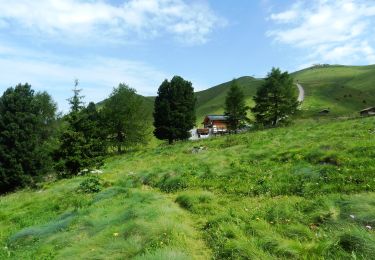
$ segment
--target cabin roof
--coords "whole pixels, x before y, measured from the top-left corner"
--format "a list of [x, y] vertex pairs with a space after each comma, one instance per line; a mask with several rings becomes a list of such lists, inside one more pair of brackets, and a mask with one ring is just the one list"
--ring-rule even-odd
[[361, 112], [365, 112], [375, 109], [375, 107], [369, 107], [367, 108], [366, 108], [360, 111]]
[[207, 115], [206, 117], [210, 120], [219, 120], [226, 121], [228, 118], [228, 116], [222, 115]]

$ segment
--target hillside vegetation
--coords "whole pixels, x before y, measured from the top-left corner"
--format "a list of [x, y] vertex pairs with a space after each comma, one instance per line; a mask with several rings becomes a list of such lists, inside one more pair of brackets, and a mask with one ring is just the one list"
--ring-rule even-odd
[[[375, 65], [367, 66], [353, 66], [328, 65], [324, 66], [316, 66], [292, 73], [293, 78], [301, 84], [305, 91], [305, 99], [302, 105], [302, 109], [303, 113], [299, 114], [297, 118], [310, 118], [321, 117], [318, 112], [328, 108], [331, 112], [324, 117], [334, 117], [358, 115], [358, 111], [371, 106], [375, 106]], [[197, 92], [197, 122], [201, 123], [205, 115], [210, 114], [220, 114], [224, 112], [224, 104], [226, 94], [230, 86], [230, 81], [203, 91]], [[248, 105], [253, 107], [254, 103], [252, 99], [258, 87], [263, 83], [263, 79], [255, 79], [251, 77], [240, 77], [238, 82], [245, 94]]]
[[304, 115], [308, 117], [312, 116], [316, 116], [318, 112], [329, 107], [330, 113], [328, 116], [334, 117], [341, 116], [350, 116], [354, 114], [358, 115], [358, 111], [370, 106], [375, 106], [375, 65], [370, 66], [321, 66], [309, 68], [292, 74], [294, 78], [302, 84], [305, 90], [305, 101], [303, 105]]
[[[375, 106], [375, 65], [367, 66], [342, 66], [327, 65], [325, 66], [318, 66], [291, 73], [296, 82], [299, 81], [305, 90], [305, 99], [302, 105], [302, 109], [303, 113], [299, 114], [297, 118], [312, 118], [321, 117], [318, 112], [329, 107], [330, 113], [324, 117], [334, 117], [358, 115], [358, 111], [371, 106]], [[206, 90], [196, 92], [197, 102], [196, 106], [197, 126], [201, 127], [205, 115], [212, 114], [222, 114], [224, 110], [225, 97], [230, 87], [231, 80], [213, 87]], [[254, 106], [253, 98], [257, 89], [264, 82], [263, 79], [256, 79], [248, 76], [244, 76], [237, 79], [238, 84], [245, 94], [247, 106]], [[154, 97], [147, 97], [145, 100], [145, 107], [150, 114], [152, 113]]]
[[[208, 89], [203, 91], [196, 92], [197, 101], [196, 108], [197, 123], [200, 127], [205, 115], [214, 114], [223, 114], [224, 110], [226, 96], [231, 84], [231, 81], [228, 82], [224, 83]], [[246, 76], [237, 79], [237, 83], [243, 92], [246, 97], [247, 105], [252, 106], [254, 105], [252, 98], [255, 94], [258, 87], [260, 87], [264, 80], [258, 79]]]
[[111, 158], [106, 161], [103, 170], [100, 193], [84, 193], [79, 185], [89, 176], [81, 176], [66, 180], [43, 183], [38, 190], [25, 190], [0, 197], [0, 259], [8, 259], [185, 259], [298, 259], [373, 259], [375, 254], [375, 117], [326, 123], [306, 123], [288, 127], [228, 136], [195, 142], [182, 142], [172, 146], [160, 146], [150, 150], [142, 150]]

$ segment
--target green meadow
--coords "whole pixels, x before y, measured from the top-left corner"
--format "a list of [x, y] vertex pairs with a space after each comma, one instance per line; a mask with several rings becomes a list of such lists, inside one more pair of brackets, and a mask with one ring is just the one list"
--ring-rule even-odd
[[[302, 85], [305, 91], [305, 99], [302, 105], [302, 112], [296, 117], [297, 119], [316, 118], [325, 118], [348, 117], [357, 116], [359, 111], [368, 107], [374, 106], [375, 102], [375, 65], [367, 66], [352, 66], [331, 65], [327, 66], [318, 66], [291, 73], [294, 80]], [[224, 111], [224, 106], [225, 98], [231, 82], [230, 81], [203, 91], [196, 92], [197, 100], [197, 126], [201, 126], [204, 116], [208, 114], [222, 114]], [[255, 106], [252, 98], [255, 94], [258, 87], [263, 83], [263, 79], [257, 79], [250, 77], [242, 77], [237, 79], [238, 84], [244, 92], [247, 103], [250, 107]], [[328, 108], [330, 113], [322, 116], [318, 112]]]
[[318, 116], [318, 112], [324, 109], [328, 108], [331, 112], [326, 116], [331, 117], [358, 115], [358, 111], [368, 107], [374, 106], [375, 102], [375, 65], [365, 66], [337, 66], [313, 67], [297, 72], [291, 74], [297, 82], [297, 79], [305, 89], [305, 101], [303, 105], [304, 117]]
[[375, 259], [375, 117], [348, 120], [324, 121], [308, 120], [286, 127], [226, 136], [193, 142], [179, 142], [172, 146], [158, 144], [153, 148], [132, 151], [120, 156], [108, 157], [93, 191], [82, 185], [96, 173], [65, 180], [45, 181], [36, 189], [23, 190], [0, 197], [0, 259]]

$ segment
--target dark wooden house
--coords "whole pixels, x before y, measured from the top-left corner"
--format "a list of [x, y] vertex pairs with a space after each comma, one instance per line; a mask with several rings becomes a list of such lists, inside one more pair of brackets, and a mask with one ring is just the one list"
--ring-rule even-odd
[[375, 107], [370, 107], [365, 109], [364, 109], [359, 112], [361, 116], [374, 116], [375, 114]]
[[320, 111], [319, 110], [319, 114], [323, 115], [331, 113], [330, 112], [330, 110], [328, 109], [324, 109]]
[[206, 128], [211, 129], [212, 133], [216, 134], [217, 133], [224, 133], [228, 131], [228, 122], [227, 124], [228, 117], [224, 115], [207, 115], [204, 119], [203, 126], [204, 124], [204, 128]]

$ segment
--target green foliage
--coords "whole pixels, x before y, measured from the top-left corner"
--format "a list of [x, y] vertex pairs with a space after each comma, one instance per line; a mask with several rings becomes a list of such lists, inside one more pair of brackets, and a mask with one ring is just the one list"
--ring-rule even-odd
[[234, 131], [238, 130], [242, 126], [244, 126], [246, 122], [249, 122], [249, 119], [247, 117], [247, 111], [250, 107], [246, 106], [244, 93], [239, 87], [236, 81], [237, 80], [233, 80], [231, 84], [230, 88], [227, 94], [225, 102], [225, 115], [228, 116], [228, 125], [229, 129]]
[[281, 122], [285, 122], [289, 116], [296, 112], [298, 105], [296, 90], [293, 84], [293, 80], [287, 72], [282, 73], [279, 69], [273, 68], [271, 72], [268, 75], [263, 86], [258, 89], [256, 96], [253, 97], [256, 104], [252, 109], [257, 123], [266, 126], [275, 126]]
[[185, 189], [187, 185], [186, 181], [182, 178], [177, 176], [171, 176], [165, 175], [164, 177], [159, 184], [159, 186], [162, 191], [169, 192], [174, 192], [180, 190]]
[[51, 161], [51, 153], [48, 144], [52, 135], [53, 124], [55, 120], [56, 105], [47, 93], [34, 93], [29, 84], [20, 84], [13, 88], [8, 88], [0, 98], [0, 193], [11, 191], [18, 187], [22, 187], [32, 184], [42, 175], [47, 172]]
[[145, 101], [140, 96], [136, 94], [136, 91], [125, 84], [119, 84], [118, 88], [115, 88], [109, 98], [104, 103], [102, 113], [105, 123], [105, 128], [107, 133], [110, 138], [112, 147], [117, 147], [118, 154], [123, 151], [123, 147], [130, 148], [140, 144], [145, 144], [148, 140], [150, 128], [149, 121], [150, 123], [150, 118], [143, 106]]
[[301, 84], [305, 90], [305, 99], [302, 105], [302, 113], [299, 117], [306, 118], [321, 118], [319, 111], [329, 108], [330, 112], [323, 117], [327, 118], [347, 116], [359, 116], [358, 112], [363, 109], [369, 107], [374, 106], [375, 102], [375, 93], [374, 89], [375, 73], [375, 65], [365, 66], [347, 66], [331, 65], [323, 67], [313, 67], [292, 73], [293, 78]]
[[[216, 114], [223, 114], [225, 110], [225, 101], [226, 97], [231, 85], [232, 81], [229, 81], [205, 90], [196, 92], [195, 95], [197, 99], [196, 108], [196, 115], [197, 117], [196, 122], [198, 126], [203, 122], [205, 115]], [[252, 98], [255, 94], [257, 89], [263, 84], [264, 80], [262, 79], [256, 79], [252, 77], [246, 76], [244, 77], [236, 78], [236, 82], [240, 89], [244, 94], [245, 98], [246, 106], [252, 107], [254, 104]], [[251, 118], [251, 112], [247, 116]]]
[[106, 139], [106, 132], [102, 130], [102, 120], [100, 115], [96, 108], [95, 104], [91, 102], [87, 107], [82, 106], [81, 101], [82, 96], [79, 96], [79, 92], [75, 88], [74, 95], [70, 100], [71, 106], [71, 111], [65, 118], [68, 125], [60, 135], [59, 140], [59, 146], [55, 152], [55, 157], [58, 162], [56, 163], [55, 168], [59, 173], [59, 177], [69, 177], [77, 174], [85, 168], [97, 168], [101, 166], [103, 161], [103, 158], [107, 152]]
[[80, 94], [82, 90], [83, 89], [78, 89], [78, 86], [79, 82], [77, 78], [74, 83], [74, 89], [72, 90], [74, 94], [73, 97], [69, 98], [68, 101], [70, 105], [71, 109], [71, 112], [76, 113], [83, 109], [84, 108], [84, 104], [82, 100], [85, 97], [81, 95]]
[[80, 183], [78, 190], [79, 192], [88, 193], [96, 193], [100, 192], [103, 188], [103, 181], [99, 176], [93, 175], [89, 175], [85, 180]]
[[[52, 257], [56, 258], [113, 259], [166, 259], [171, 258], [186, 259], [372, 259], [374, 254], [375, 198], [374, 130], [375, 117], [319, 123], [306, 122], [286, 127], [256, 131], [220, 138], [207, 139], [195, 142], [179, 142], [172, 146], [163, 144], [153, 149], [139, 150], [108, 158], [104, 166], [103, 180], [112, 183], [110, 188], [103, 187], [99, 193], [76, 192], [80, 184], [87, 176], [77, 177], [44, 184], [42, 189], [37, 191], [25, 190], [0, 197], [0, 245], [0, 258], [27, 259]], [[195, 146], [208, 147], [204, 153], [191, 154], [191, 149]]]
[[158, 89], [158, 95], [155, 100], [154, 113], [154, 127], [155, 125], [154, 135], [161, 140], [168, 140], [170, 144], [175, 140], [184, 140], [190, 137], [189, 131], [194, 127], [196, 118], [195, 113], [195, 107], [196, 99], [194, 95], [194, 90], [191, 83], [178, 76], [174, 76], [171, 81], [165, 80]]

